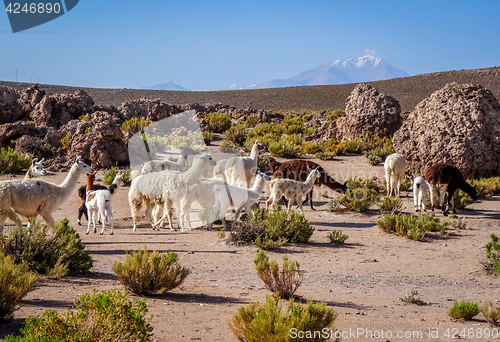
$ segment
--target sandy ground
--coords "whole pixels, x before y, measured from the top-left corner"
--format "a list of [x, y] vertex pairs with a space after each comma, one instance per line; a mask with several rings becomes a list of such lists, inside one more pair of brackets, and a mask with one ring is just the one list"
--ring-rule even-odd
[[[311, 211], [307, 205], [304, 214], [316, 229], [309, 244], [287, 246], [278, 251], [267, 253], [270, 257], [280, 259], [287, 253], [291, 259], [299, 261], [302, 269], [306, 271], [303, 282], [296, 294], [305, 300], [324, 301], [338, 314], [335, 325], [343, 335], [343, 341], [361, 341], [378, 340], [435, 341], [452, 339], [453, 335], [462, 339], [488, 341], [494, 340], [483, 336], [487, 328], [492, 329], [480, 314], [469, 322], [454, 322], [449, 319], [447, 311], [456, 299], [480, 302], [500, 299], [500, 278], [487, 275], [482, 271], [479, 262], [486, 258], [484, 245], [490, 241], [490, 233], [500, 234], [500, 197], [480, 200], [457, 214], [466, 218], [467, 230], [452, 229], [449, 238], [432, 234], [428, 242], [417, 242], [386, 234], [377, 228], [376, 221], [380, 216], [376, 206], [367, 214], [342, 213], [334, 214], [326, 212], [328, 200], [317, 194], [325, 189], [316, 189], [316, 211]], [[105, 290], [122, 287], [111, 269], [113, 263], [124, 260], [126, 252], [146, 247], [150, 250], [171, 251], [178, 253], [181, 264], [191, 269], [191, 273], [180, 287], [164, 296], [147, 298], [149, 313], [153, 315], [154, 341], [237, 341], [226, 324], [239, 306], [265, 298], [268, 293], [256, 272], [253, 262], [257, 250], [255, 246], [237, 247], [228, 245], [217, 236], [217, 229], [210, 231], [199, 229], [184, 233], [165, 230], [154, 232], [144, 220], [133, 233], [127, 198], [128, 188], [123, 188], [113, 199], [115, 222], [115, 235], [109, 235], [109, 226], [103, 236], [96, 234], [85, 235], [86, 226], [77, 226], [76, 219], [80, 201], [75, 190], [71, 197], [54, 215], [57, 221], [67, 216], [95, 261], [89, 276], [80, 277], [69, 276], [56, 281], [42, 280], [22, 301], [13, 321], [0, 325], [0, 339], [9, 334], [18, 334], [26, 316], [42, 314], [47, 308], [65, 312], [77, 297], [94, 289]], [[353, 156], [326, 162], [319, 161], [332, 176], [342, 182], [351, 176], [377, 176], [381, 182], [383, 175], [383, 166], [372, 167], [368, 165], [363, 157]], [[350, 236], [344, 245], [331, 245], [326, 236], [331, 230], [339, 228]], [[425, 305], [404, 304], [400, 299], [411, 288], [417, 289]], [[412, 194], [403, 192], [404, 212], [413, 212]], [[65, 174], [51, 174], [47, 179], [58, 183], [64, 179]], [[81, 175], [78, 186], [85, 184], [85, 177]], [[193, 218], [197, 216], [200, 208], [193, 208]], [[11, 178], [3, 174], [1, 180]]]

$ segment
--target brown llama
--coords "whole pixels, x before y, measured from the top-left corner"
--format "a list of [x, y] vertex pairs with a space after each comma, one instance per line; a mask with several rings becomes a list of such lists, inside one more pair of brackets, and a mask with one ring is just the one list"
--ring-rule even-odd
[[[348, 189], [346, 183], [342, 184], [334, 180], [320, 165], [308, 160], [296, 159], [282, 163], [274, 160], [268, 165], [273, 173], [273, 178], [286, 178], [302, 182], [306, 181], [311, 169], [317, 169], [320, 173], [320, 177], [316, 178], [315, 185], [319, 186], [324, 185], [333, 190], [340, 193], [345, 193]], [[306, 199], [303, 203], [306, 203], [309, 199], [311, 210], [315, 210], [313, 207], [312, 194], [313, 196], [313, 189], [307, 194]], [[282, 198], [284, 203], [286, 203], [286, 199]]]
[[[476, 190], [469, 184], [465, 180], [460, 170], [457, 168], [448, 164], [442, 163], [436, 163], [427, 170], [426, 175], [426, 179], [430, 186], [431, 190], [431, 204], [433, 212], [437, 186], [440, 190], [439, 204], [441, 207], [444, 215], [448, 216], [449, 212], [448, 209], [452, 206], [452, 212], [456, 214], [455, 203], [451, 203], [452, 198], [456, 190], [459, 189], [470, 195], [473, 200], [476, 201], [478, 197]], [[444, 200], [446, 200], [446, 207], [444, 201]]]

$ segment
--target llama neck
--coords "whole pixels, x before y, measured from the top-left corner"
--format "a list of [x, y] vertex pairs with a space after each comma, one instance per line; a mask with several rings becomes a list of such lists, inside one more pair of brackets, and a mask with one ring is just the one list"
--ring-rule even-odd
[[25, 176], [25, 179], [28, 179], [35, 178], [34, 170], [32, 166], [31, 166], [27, 172]]
[[316, 179], [315, 172], [311, 172], [308, 176], [305, 182], [303, 183], [305, 184], [310, 188], [312, 188], [314, 185]]
[[470, 196], [475, 200], [477, 200], [477, 193], [475, 189], [469, 184], [464, 180], [459, 184], [458, 188], [466, 193]]
[[251, 190], [259, 194], [261, 194], [265, 186], [265, 181], [261, 176], [257, 176], [254, 183], [253, 187]]
[[91, 175], [87, 175], [87, 188], [86, 186], [87, 191], [90, 191], [94, 190], [94, 181], [95, 175], [93, 174], [89, 174]]
[[180, 175], [179, 182], [181, 186], [186, 187], [188, 187], [196, 183], [202, 175], [206, 169], [205, 164], [206, 160], [201, 158], [197, 159], [189, 169]]
[[62, 191], [63, 189], [63, 201], [68, 197], [69, 197], [71, 193], [76, 187], [78, 179], [79, 173], [78, 168], [79, 168], [78, 164], [75, 163], [71, 168], [68, 174], [63, 182], [59, 185], [58, 186]]
[[251, 151], [250, 158], [254, 160], [255, 163], [259, 162], [258, 161], [258, 145], [256, 144], [254, 144]]

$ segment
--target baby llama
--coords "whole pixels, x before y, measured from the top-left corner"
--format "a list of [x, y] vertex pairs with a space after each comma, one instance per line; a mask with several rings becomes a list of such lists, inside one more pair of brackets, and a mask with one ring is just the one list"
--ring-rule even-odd
[[214, 187], [215, 199], [213, 207], [210, 213], [210, 222], [214, 222], [218, 218], [222, 219], [224, 229], [226, 229], [225, 220], [225, 212], [231, 207], [235, 207], [237, 210], [234, 217], [235, 222], [244, 207], [247, 214], [252, 220], [254, 214], [251, 208], [254, 204], [258, 202], [260, 198], [266, 182], [271, 180], [271, 178], [263, 173], [257, 171], [257, 176], [252, 188], [250, 189], [228, 185], [215, 185]]
[[429, 193], [430, 189], [429, 185], [423, 177], [419, 176], [414, 179], [413, 186], [413, 195], [414, 199], [415, 211], [418, 212], [421, 210], [426, 211], [425, 206], [425, 201]]
[[317, 168], [310, 171], [305, 182], [301, 182], [290, 179], [278, 178], [273, 179], [270, 183], [271, 194], [269, 198], [266, 202], [266, 208], [269, 208], [270, 203], [274, 207], [282, 196], [289, 200], [287, 208], [287, 214], [290, 210], [294, 199], [296, 199], [302, 213], [303, 214], [302, 200], [310, 192], [315, 182], [321, 175]]

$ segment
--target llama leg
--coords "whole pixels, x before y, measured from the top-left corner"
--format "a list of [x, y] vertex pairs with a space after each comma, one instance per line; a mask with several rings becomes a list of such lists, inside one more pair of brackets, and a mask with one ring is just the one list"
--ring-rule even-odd
[[[88, 235], [90, 230], [91, 220], [88, 219], [87, 222], [88, 220], [88, 225], [86, 233], [86, 235]], [[89, 209], [87, 209], [88, 211], [88, 215], [87, 217], [89, 217], [89, 216], [92, 217], [92, 214]]]
[[302, 214], [304, 214], [303, 208], [302, 197], [300, 196], [296, 198], [297, 202]]
[[85, 202], [82, 202], [82, 203], [79, 209], [78, 213], [78, 217], [77, 221], [78, 225], [81, 225], [81, 219], [82, 215], [85, 215], [88, 222], [87, 208], [86, 210]]
[[316, 210], [313, 207], [313, 190], [312, 188], [308, 195], [308, 197], [306, 197], [306, 203], [308, 199], [310, 202], [310, 206], [311, 210]]
[[391, 195], [391, 178], [390, 173], [386, 173], [385, 176], [386, 183], [387, 197], [390, 197]]
[[415, 212], [419, 212], [420, 208], [419, 202], [420, 200], [420, 190], [417, 184], [415, 188], [414, 187], [414, 191], [413, 195], [414, 199]]
[[113, 235], [114, 233], [114, 229], [113, 231], [114, 226], [113, 225], [113, 221], [114, 217], [113, 217], [111, 208], [109, 208], [108, 213], [108, 218], [110, 222], [110, 235]]
[[293, 201], [293, 198], [289, 199], [288, 198], [287, 212], [286, 210], [287, 214], [288, 214], [288, 213], [291, 209]]
[[436, 185], [431, 183], [430, 186], [430, 194], [431, 208], [434, 213], [434, 211], [435, 205], [434, 205], [436, 198]]
[[[98, 213], [100, 216], [102, 220], [102, 228], [100, 234], [101, 235], [105, 234], [104, 233], [105, 225], [105, 217], [106, 215], [105, 210], [107, 210], [103, 207], [100, 207]], [[105, 203], [104, 205], [106, 205]]]
[[401, 178], [398, 176], [396, 176], [396, 189], [397, 193], [396, 198], [400, 198], [400, 190]]

